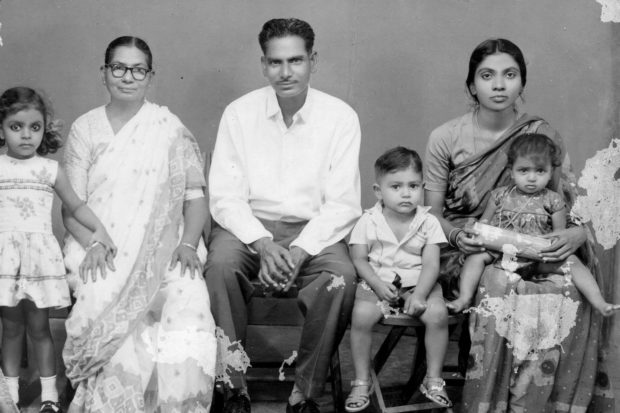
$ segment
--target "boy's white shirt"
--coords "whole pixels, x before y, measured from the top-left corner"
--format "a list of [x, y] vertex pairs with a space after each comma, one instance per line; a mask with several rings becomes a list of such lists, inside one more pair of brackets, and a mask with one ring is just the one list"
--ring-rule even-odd
[[430, 206], [418, 206], [414, 217], [410, 223], [406, 234], [399, 242], [385, 219], [380, 202], [378, 202], [371, 208], [366, 210], [352, 231], [349, 244], [359, 244], [368, 245], [368, 255], [369, 263], [379, 278], [390, 283], [394, 280], [396, 273], [400, 276], [403, 287], [415, 286], [418, 281], [422, 267], [422, 248], [428, 244], [438, 244], [447, 242], [440, 224], [436, 217], [430, 213]]

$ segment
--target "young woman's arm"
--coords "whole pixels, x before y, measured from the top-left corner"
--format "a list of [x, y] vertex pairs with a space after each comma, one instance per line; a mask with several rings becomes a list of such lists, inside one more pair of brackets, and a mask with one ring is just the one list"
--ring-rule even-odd
[[480, 242], [474, 241], [466, 235], [469, 234], [476, 235], [475, 231], [467, 226], [461, 230], [443, 217], [443, 212], [445, 200], [445, 196], [443, 192], [425, 190], [425, 200], [424, 204], [431, 207], [430, 212], [438, 218], [444, 233], [449, 242], [453, 245], [457, 244], [459, 249], [464, 253], [469, 255], [470, 254], [485, 251]]
[[553, 231], [558, 231], [566, 229], [567, 221], [567, 219], [566, 208], [562, 208], [561, 210], [557, 211], [551, 215], [552, 225]]
[[496, 212], [497, 208], [496, 204], [490, 200], [489, 200], [484, 211], [479, 220], [479, 221], [483, 223], [487, 223], [491, 221]]

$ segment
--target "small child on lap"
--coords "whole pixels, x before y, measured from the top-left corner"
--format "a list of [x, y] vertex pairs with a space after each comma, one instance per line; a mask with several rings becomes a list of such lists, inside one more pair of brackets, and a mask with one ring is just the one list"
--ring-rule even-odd
[[[508, 151], [508, 162], [513, 184], [493, 190], [480, 221], [501, 228], [525, 234], [542, 236], [566, 228], [567, 213], [564, 201], [558, 193], [546, 188], [554, 173], [554, 169], [561, 164], [560, 152], [549, 137], [539, 134], [524, 134], [515, 139]], [[553, 273], [564, 274], [564, 267], [572, 276], [572, 280], [577, 288], [597, 311], [607, 317], [619, 308], [605, 301], [594, 278], [586, 266], [576, 256], [572, 255], [561, 263], [538, 263], [530, 272], [545, 274]], [[468, 256], [464, 262], [459, 281], [460, 295], [458, 299], [447, 304], [449, 311], [460, 312], [470, 305], [484, 268], [498, 258], [500, 253], [483, 252]], [[460, 236], [465, 234], [461, 231], [454, 236], [457, 245]]]
[[[422, 162], [417, 152], [402, 147], [398, 147], [385, 152], [375, 163], [376, 183], [372, 186], [378, 201], [374, 207], [366, 211], [353, 229], [350, 240], [350, 251], [354, 265], [361, 280], [357, 288], [352, 318], [351, 345], [355, 376], [350, 393], [345, 403], [345, 410], [350, 413], [362, 411], [369, 405], [371, 344], [373, 326], [384, 316], [380, 306], [381, 300], [395, 306], [401, 296], [406, 297], [402, 309], [404, 313], [419, 317], [426, 327], [425, 340], [427, 352], [427, 374], [420, 389], [427, 398], [447, 408], [452, 404], [445, 390], [445, 382], [440, 378], [448, 343], [448, 314], [441, 287], [437, 283], [439, 271], [439, 244], [447, 242], [437, 217], [430, 214], [429, 207], [422, 206], [423, 196]], [[403, 289], [399, 290], [393, 283], [398, 273]]]

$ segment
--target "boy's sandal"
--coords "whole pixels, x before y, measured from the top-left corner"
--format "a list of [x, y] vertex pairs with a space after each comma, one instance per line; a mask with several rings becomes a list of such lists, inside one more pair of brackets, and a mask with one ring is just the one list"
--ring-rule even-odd
[[[359, 412], [367, 408], [370, 403], [370, 399], [369, 395], [372, 391], [371, 382], [366, 380], [358, 380], [360, 379], [351, 381], [351, 391], [345, 402], [345, 410], [350, 413], [354, 413]], [[366, 390], [364, 391], [363, 387], [366, 387]]]
[[452, 403], [447, 394], [445, 390], [445, 381], [441, 378], [437, 378], [425, 377], [422, 384], [420, 386], [420, 392], [430, 400], [444, 407], [451, 407]]

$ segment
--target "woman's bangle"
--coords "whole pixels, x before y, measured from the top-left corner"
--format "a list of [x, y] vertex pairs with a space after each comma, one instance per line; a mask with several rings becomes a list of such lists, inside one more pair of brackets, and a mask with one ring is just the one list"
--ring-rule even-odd
[[195, 251], [197, 251], [197, 247], [189, 243], [186, 243], [184, 242], [179, 245], [181, 245], [189, 248]]
[[465, 232], [464, 231], [458, 232], [455, 237], [454, 240], [455, 247], [460, 250], [462, 248], [460, 243], [459, 242], [459, 235], [460, 235]]
[[458, 236], [459, 234], [463, 232], [463, 229], [456, 227], [452, 229], [451, 229], [448, 236], [448, 241], [449, 245], [453, 247], [458, 248], [457, 242]]
[[105, 244], [100, 241], [96, 240], [95, 240], [88, 246], [85, 249], [87, 252], [94, 248], [95, 246], [99, 245], [103, 246], [107, 251], [107, 248]]

